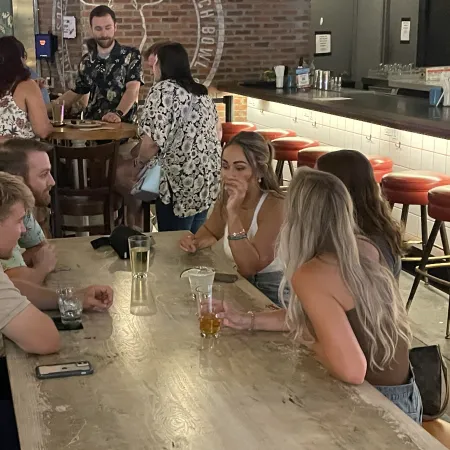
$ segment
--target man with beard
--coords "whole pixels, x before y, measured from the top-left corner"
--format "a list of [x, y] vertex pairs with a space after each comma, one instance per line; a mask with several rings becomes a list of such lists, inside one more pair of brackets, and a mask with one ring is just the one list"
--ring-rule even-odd
[[[0, 171], [20, 176], [24, 179], [34, 196], [36, 207], [46, 207], [51, 203], [50, 192], [55, 183], [51, 173], [51, 164], [47, 153], [49, 149], [47, 145], [41, 142], [29, 139], [12, 138], [0, 145]], [[53, 271], [56, 265], [56, 257], [53, 247], [46, 241], [43, 231], [31, 212], [29, 212], [24, 217], [23, 224], [26, 231], [20, 238], [10, 258], [0, 260], [1, 266], [11, 280], [20, 279], [37, 284], [42, 284], [49, 273]], [[20, 249], [26, 249], [23, 253]]]
[[83, 56], [79, 66], [78, 75], [73, 90], [68, 91], [56, 101], [59, 103], [64, 101], [67, 108], [82, 98], [84, 94], [89, 94], [89, 100], [85, 116], [86, 119], [101, 120], [112, 123], [125, 122], [132, 122], [136, 119], [138, 95], [140, 87], [143, 83], [143, 79], [140, 53], [138, 49], [120, 45], [114, 38], [117, 27], [115, 12], [107, 6], [101, 5], [93, 9], [90, 14], [90, 22], [93, 39], [97, 45], [91, 47], [89, 52]]

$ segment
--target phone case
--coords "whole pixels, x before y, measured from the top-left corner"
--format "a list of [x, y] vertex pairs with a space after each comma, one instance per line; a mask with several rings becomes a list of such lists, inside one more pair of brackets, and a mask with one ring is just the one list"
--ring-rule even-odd
[[216, 271], [214, 280], [217, 282], [228, 283], [233, 283], [237, 281], [238, 280], [238, 276], [234, 274], [219, 273], [217, 272]]
[[62, 321], [61, 316], [54, 316], [56, 317], [51, 317], [51, 318], [55, 324], [57, 330], [62, 331], [73, 331], [80, 330], [84, 328], [82, 323], [81, 322], [78, 326], [74, 328], [66, 325], [62, 323]]
[[44, 365], [36, 367], [36, 375], [38, 379], [46, 379], [67, 377], [76, 376], [83, 376], [92, 374], [94, 371], [89, 361], [80, 361], [78, 362], [60, 363], [49, 365]]

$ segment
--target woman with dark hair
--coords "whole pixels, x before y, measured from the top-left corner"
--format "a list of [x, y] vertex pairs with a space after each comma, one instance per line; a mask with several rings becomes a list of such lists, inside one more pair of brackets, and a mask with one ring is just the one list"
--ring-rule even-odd
[[387, 203], [381, 195], [379, 187], [374, 177], [372, 166], [364, 154], [354, 150], [341, 150], [326, 153], [318, 159], [317, 168], [321, 171], [331, 173], [339, 178], [348, 189], [354, 204], [356, 219], [359, 229], [378, 247], [394, 277], [398, 279], [401, 271], [402, 241], [402, 235], [400, 227], [392, 217], [390, 209]]
[[21, 49], [16, 38], [12, 36], [0, 37], [0, 137], [45, 138], [52, 132], [52, 127], [47, 115], [47, 111], [39, 87], [31, 78], [30, 70], [23, 64]]
[[223, 238], [225, 254], [235, 263], [239, 273], [247, 279], [277, 305], [281, 306], [278, 293], [283, 274], [281, 262], [275, 256], [275, 247], [284, 216], [284, 197], [273, 169], [273, 146], [256, 132], [241, 132], [228, 143], [222, 153], [222, 194], [216, 203], [212, 213], [204, 225], [195, 234], [189, 233], [181, 239], [180, 246], [185, 252], [193, 253], [202, 248], [210, 247]]
[[194, 80], [191, 73], [188, 54], [180, 43], [171, 43], [158, 48], [153, 69], [156, 81], [147, 97], [140, 122], [142, 133], [142, 139], [139, 145], [139, 154], [136, 159], [125, 161], [119, 166], [117, 175], [118, 191], [124, 196], [128, 209], [127, 219], [129, 227], [135, 225], [140, 213], [140, 205], [130, 193], [139, 173], [152, 158], [157, 157], [161, 166], [160, 195], [156, 203], [156, 212], [159, 231], [188, 230], [195, 234], [206, 220], [208, 210], [218, 196], [220, 185], [220, 123], [214, 103], [208, 95], [207, 88]]
[[[39, 76], [35, 71], [28, 67], [30, 74], [30, 78], [36, 82], [40, 88], [43, 99], [46, 104], [50, 103], [50, 99], [48, 91], [45, 85], [45, 80], [39, 77]], [[20, 51], [22, 60], [24, 65], [26, 65], [27, 57], [27, 53], [24, 46], [22, 42], [15, 38], [17, 46], [18, 46]]]

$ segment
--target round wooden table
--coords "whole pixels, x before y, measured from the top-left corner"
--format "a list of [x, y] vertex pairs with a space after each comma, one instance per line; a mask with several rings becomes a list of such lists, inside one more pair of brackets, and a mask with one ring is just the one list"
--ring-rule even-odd
[[102, 128], [94, 129], [79, 129], [68, 126], [60, 127], [55, 127], [53, 132], [48, 139], [53, 140], [78, 140], [85, 141], [90, 140], [94, 141], [99, 140], [111, 140], [115, 141], [127, 138], [132, 138], [136, 136], [137, 128], [136, 124], [122, 123], [107, 123], [105, 122]]

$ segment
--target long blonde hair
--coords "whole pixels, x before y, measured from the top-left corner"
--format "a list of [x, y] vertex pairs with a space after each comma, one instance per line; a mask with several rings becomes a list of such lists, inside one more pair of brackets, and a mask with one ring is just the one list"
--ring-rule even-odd
[[[293, 290], [290, 281], [298, 268], [315, 257], [325, 253], [332, 253], [337, 260], [341, 276], [354, 301], [357, 315], [367, 339], [369, 352], [367, 363], [372, 370], [384, 370], [394, 358], [399, 340], [410, 341], [410, 330], [398, 286], [390, 271], [378, 262], [371, 260], [359, 251], [357, 238], [359, 231], [354, 218], [354, 210], [351, 198], [344, 184], [335, 175], [306, 168], [297, 171], [290, 185], [286, 202], [287, 214], [280, 233], [278, 248], [278, 256], [284, 266], [284, 277], [280, 287], [280, 295], [287, 310], [287, 324], [297, 338], [301, 338], [306, 322], [306, 317], [301, 304]], [[291, 286], [291, 293], [288, 305], [282, 294], [287, 283]]]

